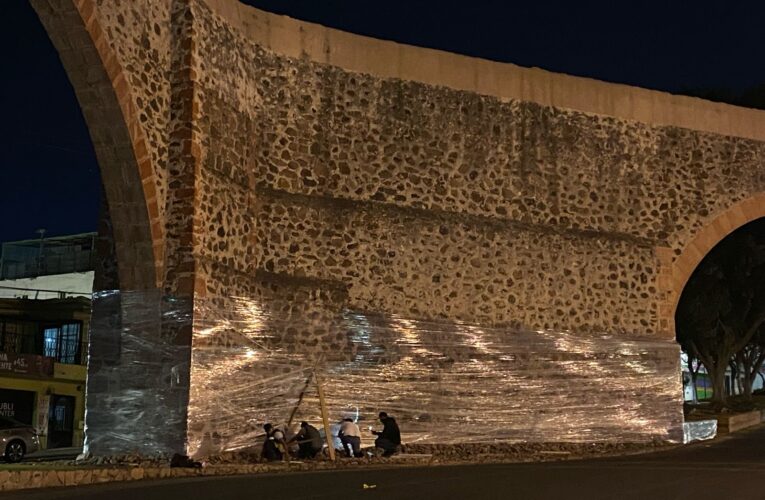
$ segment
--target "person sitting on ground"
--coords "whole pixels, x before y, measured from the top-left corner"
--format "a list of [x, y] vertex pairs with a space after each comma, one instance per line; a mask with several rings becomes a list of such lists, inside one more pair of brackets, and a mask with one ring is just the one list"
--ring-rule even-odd
[[390, 456], [396, 453], [401, 443], [400, 433], [398, 425], [393, 417], [388, 416], [386, 412], [379, 412], [379, 419], [383, 425], [383, 431], [372, 431], [373, 434], [378, 436], [374, 445], [384, 451], [383, 456], [386, 457]]
[[353, 456], [357, 458], [362, 457], [361, 449], [361, 433], [357, 424], [355, 424], [351, 418], [344, 418], [341, 425], [338, 435], [342, 444], [347, 457]]
[[278, 445], [282, 445], [286, 451], [283, 432], [279, 429], [274, 427], [271, 423], [267, 423], [262, 427], [266, 433], [262, 451], [262, 458], [269, 461], [277, 461], [283, 459], [283, 455]]
[[313, 458], [323, 449], [323, 442], [320, 434], [317, 428], [304, 421], [300, 425], [300, 430], [289, 442], [296, 441], [299, 447], [298, 453], [298, 457], [304, 459], [309, 458]]

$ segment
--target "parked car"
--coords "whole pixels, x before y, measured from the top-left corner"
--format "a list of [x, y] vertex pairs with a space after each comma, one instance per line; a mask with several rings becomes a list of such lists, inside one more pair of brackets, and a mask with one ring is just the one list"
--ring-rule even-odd
[[26, 454], [36, 452], [39, 447], [39, 441], [38, 434], [32, 426], [18, 422], [10, 418], [4, 417], [0, 417], [0, 448], [3, 452], [4, 459], [8, 462], [14, 463], [22, 460]]

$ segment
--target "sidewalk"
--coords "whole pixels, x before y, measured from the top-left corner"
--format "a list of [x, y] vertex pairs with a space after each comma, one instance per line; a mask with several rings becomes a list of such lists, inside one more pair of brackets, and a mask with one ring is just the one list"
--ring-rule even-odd
[[24, 459], [23, 462], [32, 461], [40, 461], [59, 460], [74, 459], [82, 452], [82, 448], [78, 447], [70, 447], [66, 448], [57, 448], [40, 450], [36, 452], [28, 454]]

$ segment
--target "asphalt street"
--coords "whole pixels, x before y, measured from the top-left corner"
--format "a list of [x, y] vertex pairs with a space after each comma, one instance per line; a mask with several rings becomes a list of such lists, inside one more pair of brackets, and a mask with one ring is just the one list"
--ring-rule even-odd
[[65, 489], [53, 489], [11, 493], [0, 496], [4, 499], [58, 499], [62, 498], [128, 500], [210, 499], [215, 500], [247, 498], [288, 500], [309, 498], [414, 499], [597, 499], [637, 500], [654, 499], [765, 499], [765, 425], [710, 443], [700, 443], [649, 454], [581, 461], [527, 464], [482, 465], [370, 469], [172, 480], [112, 484]]

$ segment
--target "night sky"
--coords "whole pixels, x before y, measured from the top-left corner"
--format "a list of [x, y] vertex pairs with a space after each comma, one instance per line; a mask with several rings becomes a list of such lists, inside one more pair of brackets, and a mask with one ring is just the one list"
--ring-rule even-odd
[[[765, 46], [765, 2], [678, 2], [633, 2], [539, 1], [519, 2], [499, 1], [333, 0], [251, 0], [244, 2], [269, 11], [365, 35], [555, 71], [672, 92], [702, 89], [727, 89], [737, 92], [765, 82], [765, 67], [760, 50]], [[0, 36], [3, 66], [0, 81], [0, 108], [4, 114], [0, 126], [0, 172], [2, 176], [0, 241], [37, 237], [34, 230], [46, 227], [49, 236], [96, 230], [100, 183], [97, 163], [74, 93], [56, 53], [27, 0], [3, 0]]]

